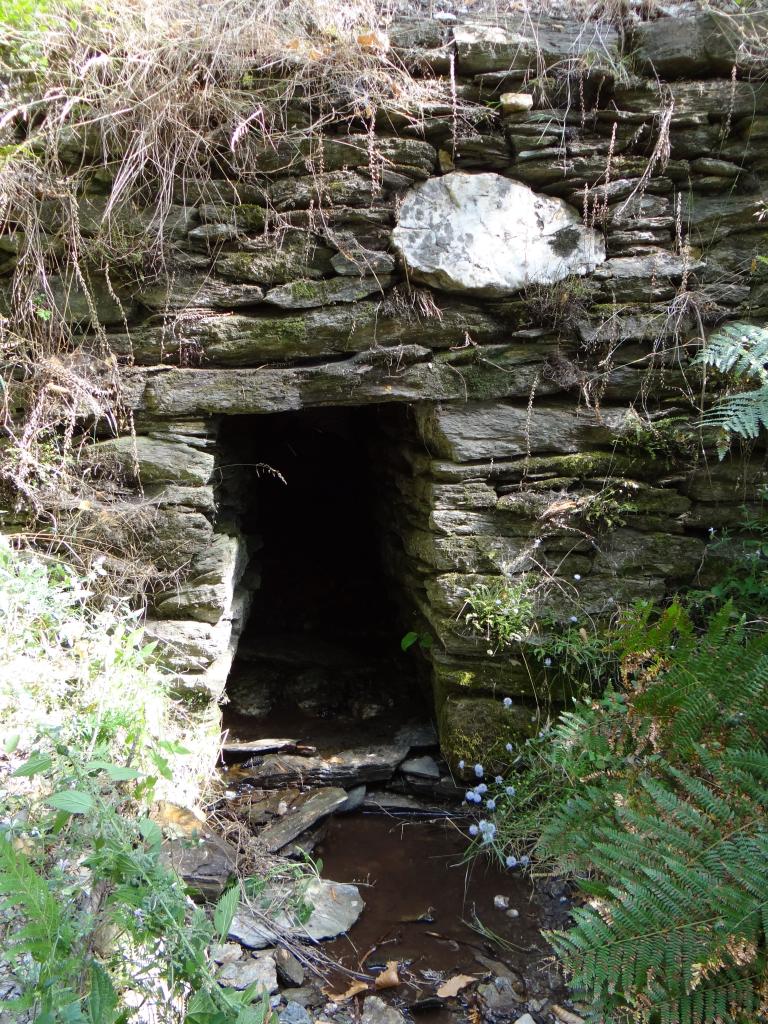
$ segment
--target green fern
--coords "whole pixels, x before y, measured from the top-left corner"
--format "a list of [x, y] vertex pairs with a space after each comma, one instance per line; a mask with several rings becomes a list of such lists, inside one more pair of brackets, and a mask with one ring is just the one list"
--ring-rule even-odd
[[[538, 849], [562, 867], [587, 874], [581, 884], [585, 902], [573, 911], [574, 927], [549, 936], [578, 993], [591, 1003], [596, 1020], [648, 1024], [741, 1024], [758, 1020], [767, 977], [768, 915], [768, 636], [749, 633], [742, 624], [733, 625], [732, 607], [725, 607], [698, 637], [681, 606], [674, 605], [653, 624], [641, 611], [631, 630], [633, 650], [625, 650], [625, 690], [565, 715], [554, 731], [553, 763], [567, 764], [577, 777], [574, 794], [551, 812]], [[595, 754], [603, 758], [605, 767], [595, 769]]]
[[748, 385], [748, 389], [720, 397], [704, 416], [702, 422], [704, 426], [721, 428], [728, 433], [751, 439], [758, 437], [761, 428], [768, 426], [768, 328], [735, 322], [727, 325], [711, 336], [696, 361], [700, 365], [711, 367]]

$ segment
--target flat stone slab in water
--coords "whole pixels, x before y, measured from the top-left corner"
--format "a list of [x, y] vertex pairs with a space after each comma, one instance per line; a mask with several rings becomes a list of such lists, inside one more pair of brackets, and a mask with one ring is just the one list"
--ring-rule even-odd
[[272, 822], [261, 831], [259, 837], [270, 853], [277, 852], [320, 820], [346, 803], [348, 798], [346, 790], [336, 787], [330, 787], [316, 790], [298, 807]]
[[371, 995], [366, 998], [363, 1009], [362, 1018], [362, 1024], [404, 1024], [405, 1020], [403, 1014], [393, 1007], [388, 1005], [384, 1000], [377, 996]]
[[287, 786], [298, 782], [304, 785], [351, 786], [365, 782], [382, 781], [390, 778], [396, 769], [409, 753], [409, 745], [379, 745], [364, 748], [345, 750], [326, 758], [289, 755], [271, 755], [266, 757], [261, 765], [253, 769], [251, 777], [259, 785], [266, 788]]
[[440, 776], [440, 771], [436, 761], [431, 757], [426, 755], [421, 757], [409, 758], [401, 763], [400, 769], [403, 773], [421, 778], [439, 780]]
[[[284, 906], [280, 907], [273, 916], [257, 916], [245, 904], [241, 905], [231, 924], [228, 937], [250, 948], [265, 948], [278, 942], [279, 938], [287, 934], [294, 939], [315, 941], [337, 937], [350, 929], [365, 908], [359, 890], [355, 885], [335, 882], [323, 879], [313, 879], [301, 893], [297, 891], [296, 895], [313, 908], [308, 920], [302, 924], [294, 913]], [[284, 886], [281, 896], [286, 895]]]
[[243, 742], [223, 742], [222, 748], [223, 753], [232, 755], [249, 754], [265, 754], [286, 751], [295, 751], [299, 743], [298, 739], [277, 738], [275, 739], [260, 739]]

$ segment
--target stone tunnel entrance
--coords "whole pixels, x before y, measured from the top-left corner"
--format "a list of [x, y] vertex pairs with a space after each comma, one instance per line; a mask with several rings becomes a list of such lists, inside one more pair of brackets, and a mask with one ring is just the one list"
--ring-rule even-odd
[[407, 601], [397, 585], [384, 538], [393, 516], [381, 471], [382, 454], [386, 452], [386, 426], [406, 414], [406, 409], [362, 408], [325, 408], [271, 415], [232, 417], [225, 422], [222, 435], [222, 514], [231, 516], [247, 538], [252, 560], [243, 581], [249, 597], [249, 609], [227, 686], [224, 725], [231, 740], [244, 742], [266, 737], [294, 737], [327, 750], [389, 741], [405, 722], [433, 718], [426, 667], [416, 650], [402, 652], [400, 641], [409, 626]]

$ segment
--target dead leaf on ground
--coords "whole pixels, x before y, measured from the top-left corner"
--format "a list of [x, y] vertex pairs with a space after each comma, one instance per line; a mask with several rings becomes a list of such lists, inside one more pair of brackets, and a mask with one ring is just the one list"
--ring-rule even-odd
[[364, 33], [357, 36], [357, 43], [363, 50], [374, 51], [387, 52], [390, 46], [390, 42], [388, 37], [385, 33], [379, 32], [375, 31]]
[[345, 992], [341, 994], [337, 994], [329, 989], [323, 989], [323, 994], [328, 998], [335, 1003], [342, 1003], [347, 1001], [356, 995], [361, 993], [367, 991], [369, 987], [367, 983], [363, 981], [354, 981]]
[[437, 989], [437, 995], [442, 998], [453, 998], [463, 989], [469, 985], [477, 981], [477, 977], [466, 975], [457, 975], [447, 981]]
[[376, 990], [386, 989], [399, 986], [401, 983], [398, 973], [399, 961], [392, 960], [387, 962], [385, 970], [376, 977], [374, 986]]

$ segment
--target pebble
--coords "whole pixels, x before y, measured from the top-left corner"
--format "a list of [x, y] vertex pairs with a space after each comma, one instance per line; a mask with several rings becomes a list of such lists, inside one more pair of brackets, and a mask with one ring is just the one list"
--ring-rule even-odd
[[402, 1013], [390, 1006], [382, 999], [376, 996], [368, 996], [365, 1000], [362, 1016], [362, 1024], [405, 1024], [405, 1019]]
[[528, 1012], [517, 1019], [513, 1024], [536, 1024], [536, 1022], [532, 1016]]
[[275, 992], [278, 987], [275, 962], [271, 956], [262, 956], [257, 959], [253, 958], [243, 961], [239, 961], [225, 964], [216, 976], [220, 986], [239, 990], [243, 990], [254, 983], [270, 994]]
[[279, 1024], [312, 1024], [312, 1019], [305, 1008], [294, 1000], [290, 1000], [285, 1009], [281, 1011], [278, 1017]]
[[501, 910], [508, 910], [509, 906], [509, 897], [502, 895], [495, 895], [494, 898], [494, 908]]
[[510, 918], [514, 919], [519, 917], [519, 911], [515, 908], [511, 908], [507, 910], [506, 915]]
[[225, 964], [234, 962], [240, 960], [243, 955], [243, 949], [238, 943], [231, 942], [211, 945], [210, 953], [211, 959], [218, 964]]
[[303, 967], [299, 961], [288, 949], [280, 948], [275, 953], [275, 958], [278, 974], [282, 981], [293, 986], [301, 986], [305, 979], [305, 972]]

